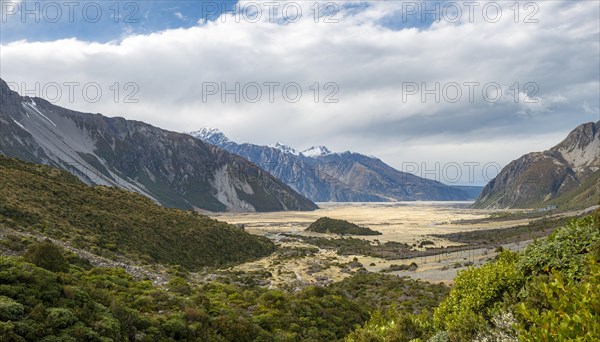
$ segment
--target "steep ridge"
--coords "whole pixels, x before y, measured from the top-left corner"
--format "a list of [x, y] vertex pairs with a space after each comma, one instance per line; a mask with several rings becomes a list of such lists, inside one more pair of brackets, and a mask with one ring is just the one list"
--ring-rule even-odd
[[440, 182], [424, 179], [414, 175], [396, 170], [379, 159], [352, 152], [334, 153], [323, 146], [316, 146], [300, 152], [280, 143], [269, 146], [261, 146], [247, 143], [239, 144], [230, 140], [221, 132], [216, 129], [205, 128], [189, 134], [199, 139], [241, 156], [258, 165], [296, 190], [315, 202], [380, 202], [410, 200], [467, 200], [471, 197], [463, 190], [444, 185]]
[[[478, 208], [521, 208], [544, 207], [548, 205], [565, 205], [570, 208], [578, 206], [574, 199], [583, 198], [581, 205], [586, 205], [600, 200], [594, 181], [585, 183], [589, 179], [597, 179], [596, 173], [600, 170], [600, 122], [590, 123], [581, 124], [569, 134], [561, 143], [546, 151], [529, 153], [510, 163], [502, 169], [498, 176], [487, 184], [474, 206]], [[584, 193], [584, 197], [579, 197], [578, 193]], [[590, 189], [580, 189], [583, 186]], [[567, 202], [566, 198], [572, 199]]]
[[32, 162], [50, 165], [71, 172], [87, 184], [115, 186], [140, 193], [165, 206], [186, 209], [202, 209], [212, 211], [250, 211], [315, 210], [316, 205], [268, 173], [243, 158], [183, 134], [167, 131], [142, 122], [72, 111], [52, 104], [42, 99], [23, 97], [10, 90], [5, 82], [0, 79], [0, 154]]

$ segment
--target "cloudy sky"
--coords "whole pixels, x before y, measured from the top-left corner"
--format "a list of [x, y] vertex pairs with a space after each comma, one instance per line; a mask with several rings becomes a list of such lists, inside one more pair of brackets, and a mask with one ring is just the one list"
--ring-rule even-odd
[[[235, 141], [267, 144], [279, 141], [301, 150], [313, 145], [325, 145], [335, 151], [350, 150], [377, 156], [396, 168], [450, 183], [483, 184], [497, 173], [497, 168], [527, 152], [547, 149], [561, 140], [572, 129], [581, 123], [600, 120], [600, 7], [598, 1], [496, 1], [455, 2], [369, 1], [322, 2], [304, 1], [236, 1], [26, 2], [1, 0], [0, 77], [23, 95], [38, 96], [72, 109], [144, 121], [169, 130], [185, 132], [206, 126], [219, 128]], [[456, 164], [463, 166], [461, 177], [456, 177]]]

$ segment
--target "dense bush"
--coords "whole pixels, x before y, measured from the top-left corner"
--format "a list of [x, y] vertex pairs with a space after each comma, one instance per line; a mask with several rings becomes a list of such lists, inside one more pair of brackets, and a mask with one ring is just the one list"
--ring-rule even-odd
[[0, 296], [0, 320], [4, 321], [15, 320], [19, 318], [24, 312], [24, 306], [16, 301], [8, 297]]
[[4, 322], [0, 327], [3, 337], [16, 340], [37, 341], [53, 336], [58, 341], [76, 340], [81, 341], [120, 340], [187, 340], [234, 341], [277, 340], [289, 341], [312, 340], [316, 341], [340, 339], [364, 322], [368, 316], [366, 311], [351, 300], [325, 288], [308, 288], [295, 294], [258, 288], [242, 288], [238, 286], [213, 283], [202, 286], [191, 286], [180, 278], [175, 278], [168, 285], [169, 290], [158, 288], [146, 281], [135, 281], [121, 269], [93, 269], [86, 272], [72, 267], [69, 272], [57, 274], [11, 257], [1, 257], [0, 262], [0, 319]]
[[378, 311], [374, 313], [372, 317], [365, 326], [353, 332], [346, 337], [346, 342], [361, 342], [365, 341], [374, 342], [406, 342], [416, 340], [426, 335], [431, 331], [432, 327], [430, 323], [431, 319], [427, 312], [424, 312], [420, 315], [413, 315], [402, 313], [395, 309], [391, 309], [382, 313]]
[[516, 267], [518, 256], [508, 251], [502, 251], [495, 262], [486, 264], [478, 268], [470, 268], [459, 273], [454, 281], [454, 286], [447, 298], [439, 305], [434, 314], [434, 324], [437, 329], [446, 331], [452, 340], [470, 340], [486, 326], [486, 321], [490, 319], [494, 303], [501, 301], [505, 292], [518, 292], [524, 283], [524, 278], [522, 274]]
[[66, 260], [58, 247], [48, 240], [31, 245], [23, 257], [27, 261], [50, 271], [57, 272], [64, 272], [69, 268]]
[[433, 284], [408, 278], [400, 278], [396, 276], [376, 273], [370, 273], [366, 274], [358, 274], [336, 283], [331, 284], [330, 288], [357, 302], [364, 307], [377, 309], [379, 311], [386, 311], [392, 308], [397, 312], [408, 314], [419, 313], [425, 309], [431, 309], [438, 305], [443, 298], [448, 294], [449, 288], [442, 284]]
[[591, 341], [600, 341], [600, 266], [593, 258], [589, 264], [590, 272], [580, 281], [566, 279], [560, 272], [554, 271], [551, 276], [549, 282], [538, 279], [532, 284], [543, 295], [544, 301], [540, 305], [534, 306], [521, 302], [517, 308], [517, 312], [522, 316], [522, 322], [519, 328], [520, 339], [531, 341], [574, 340]]
[[374, 341], [471, 341], [565, 341], [569, 340], [586, 341], [600, 340], [600, 256], [599, 248], [600, 210], [592, 216], [571, 222], [548, 237], [532, 244], [520, 254], [502, 251], [495, 260], [478, 268], [470, 268], [459, 273], [449, 294], [434, 311], [433, 318], [425, 314], [411, 315], [396, 309], [373, 315], [368, 323], [348, 336], [347, 341], [359, 342]]
[[[52, 272], [14, 257], [0, 257], [0, 326], [1, 340], [40, 341], [104, 341], [115, 340], [164, 341], [185, 340], [196, 341], [334, 341], [342, 339], [367, 321], [371, 312], [379, 308], [393, 308], [398, 312], [410, 314], [435, 306], [447, 292], [447, 287], [381, 274], [359, 274], [327, 287], [310, 286], [295, 292], [262, 288], [254, 285], [230, 284], [215, 282], [194, 285], [175, 275], [164, 288], [155, 286], [150, 281], [136, 281], [121, 268], [97, 268], [85, 269], [70, 263], [62, 272]], [[402, 324], [407, 329], [421, 329], [414, 325], [412, 316], [406, 315]], [[64, 253], [61, 249], [44, 241], [41, 245], [52, 247], [53, 252]], [[34, 245], [31, 250], [40, 250]]]
[[586, 271], [588, 264], [586, 261], [589, 253], [595, 250], [600, 243], [600, 230], [591, 216], [578, 220], [574, 220], [570, 222], [564, 227], [555, 231], [548, 238], [536, 242], [532, 244], [524, 251], [523, 256], [518, 262], [518, 266], [523, 273], [527, 275], [532, 275], [549, 274], [551, 270], [563, 272], [568, 278], [580, 278]]
[[342, 234], [355, 235], [381, 235], [382, 233], [371, 229], [366, 227], [362, 227], [348, 221], [344, 220], [337, 219], [333, 219], [328, 217], [323, 217], [318, 219], [309, 226], [306, 231], [322, 233]]
[[61, 240], [68, 241], [77, 247], [84, 248], [96, 253], [111, 257], [117, 252], [140, 261], [155, 262], [183, 266], [190, 269], [198, 269], [204, 266], [220, 266], [240, 262], [270, 254], [275, 250], [274, 244], [266, 238], [251, 235], [232, 225], [214, 220], [206, 216], [180, 210], [161, 207], [141, 195], [116, 188], [100, 186], [90, 187], [81, 182], [74, 175], [43, 165], [33, 164], [0, 156], [0, 224]]

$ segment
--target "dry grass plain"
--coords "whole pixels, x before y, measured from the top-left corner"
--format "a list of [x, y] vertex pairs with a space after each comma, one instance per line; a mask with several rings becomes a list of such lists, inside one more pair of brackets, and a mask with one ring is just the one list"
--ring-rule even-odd
[[343, 219], [379, 231], [383, 235], [377, 236], [363, 237], [370, 240], [377, 239], [382, 242], [393, 241], [411, 244], [430, 234], [442, 234], [455, 232], [508, 227], [529, 222], [526, 220], [518, 220], [488, 223], [461, 225], [451, 224], [452, 221], [476, 219], [488, 217], [492, 210], [469, 209], [471, 202], [396, 202], [392, 203], [318, 203], [320, 209], [310, 212], [300, 212], [296, 211], [260, 213], [210, 213], [211, 217], [234, 224], [244, 224], [246, 231], [260, 235], [270, 235], [278, 233], [288, 233], [319, 236], [327, 236], [327, 234], [309, 233], [303, 231], [318, 218], [326, 216], [337, 219]]
[[[449, 241], [431, 237], [430, 234], [441, 234], [457, 232], [510, 227], [527, 223], [528, 219], [470, 224], [452, 224], [453, 221], [487, 218], [493, 212], [489, 210], [470, 209], [471, 202], [398, 202], [396, 203], [318, 203], [320, 209], [312, 212], [229, 213], [212, 213], [211, 217], [234, 224], [243, 224], [247, 232], [272, 238], [282, 247], [299, 246], [303, 243], [279, 241], [278, 234], [283, 233], [338, 238], [336, 235], [303, 232], [311, 223], [323, 216], [346, 220], [379, 231], [383, 235], [358, 237], [367, 240], [392, 241], [406, 243], [411, 245], [423, 240], [433, 241], [436, 247], [457, 245]], [[417, 263], [418, 267], [417, 271], [400, 271], [391, 273], [436, 282], [451, 283], [458, 270], [465, 267], [465, 263], [481, 264], [496, 254], [493, 247], [420, 258], [401, 260], [391, 260], [361, 255], [341, 256], [330, 250], [321, 249], [317, 254], [301, 258], [281, 259], [274, 255], [255, 261], [236, 266], [231, 270], [238, 271], [266, 271], [271, 272], [270, 287], [298, 286], [304, 284], [324, 284], [342, 279], [357, 271], [357, 269], [348, 270], [347, 264], [352, 262], [355, 257], [368, 272], [378, 272], [392, 265]], [[509, 249], [521, 249], [526, 243], [504, 245]]]

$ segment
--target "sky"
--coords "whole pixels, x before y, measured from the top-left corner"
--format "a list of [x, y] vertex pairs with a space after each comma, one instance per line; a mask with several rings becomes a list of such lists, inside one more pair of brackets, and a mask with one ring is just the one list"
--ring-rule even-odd
[[168, 130], [187, 132], [206, 127], [217, 127], [233, 140], [264, 145], [281, 142], [301, 150], [314, 145], [324, 145], [333, 151], [353, 151], [376, 156], [396, 168], [450, 184], [483, 185], [497, 174], [500, 168], [525, 153], [550, 149], [581, 123], [600, 120], [600, 6], [598, 1], [438, 1], [323, 1], [10, 1], [0, 0], [0, 77], [22, 95], [43, 97], [56, 104], [71, 109], [143, 121]]

